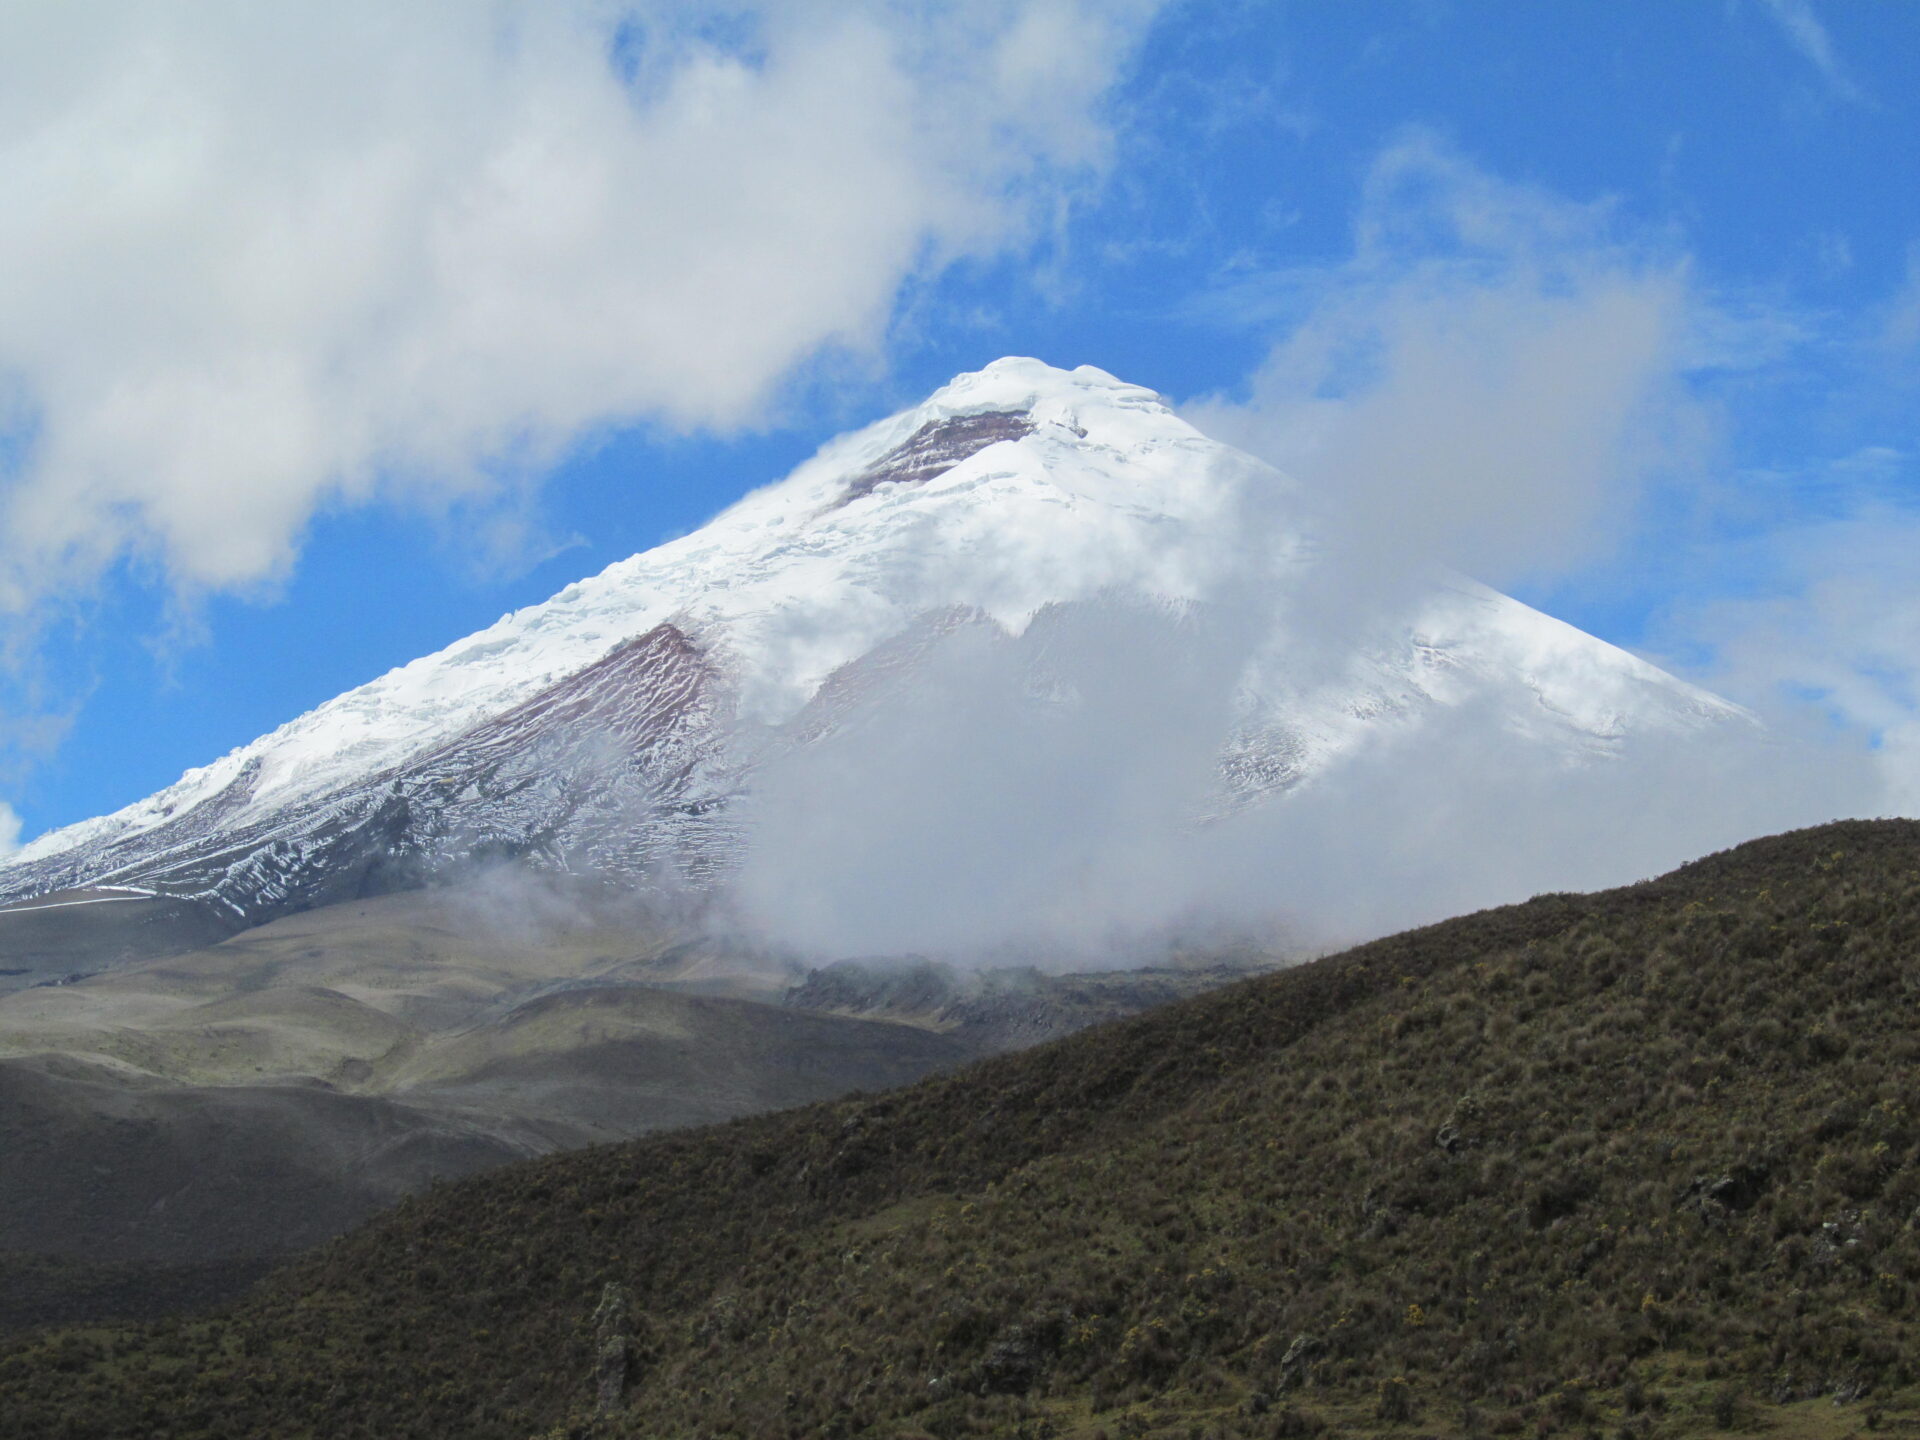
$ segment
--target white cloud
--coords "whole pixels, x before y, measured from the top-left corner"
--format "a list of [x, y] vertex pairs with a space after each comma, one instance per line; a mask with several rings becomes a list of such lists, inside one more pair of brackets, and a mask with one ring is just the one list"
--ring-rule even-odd
[[1355, 229], [1355, 254], [1342, 264], [1272, 277], [1263, 285], [1286, 331], [1241, 398], [1214, 397], [1186, 408], [1200, 428], [1264, 457], [1304, 481], [1324, 541], [1346, 553], [1358, 582], [1370, 589], [1437, 559], [1496, 584], [1560, 573], [1603, 556], [1631, 519], [1643, 485], [1690, 460], [1711, 427], [1682, 384], [1701, 321], [1682, 258], [1611, 240], [1604, 207], [1586, 207], [1488, 177], [1426, 135], [1416, 135], [1387, 150], [1370, 174]]
[[952, 6], [633, 3], [240, 4], [76, 2], [0, 9], [0, 399], [0, 614], [23, 615], [131, 553], [157, 565], [182, 590], [244, 586], [283, 572], [315, 507], [386, 497], [441, 501], [487, 491], [503, 468], [538, 463], [591, 425], [640, 419], [676, 426], [736, 426], [758, 420], [781, 381], [824, 349], [876, 347], [902, 284], [954, 260], [1024, 243], [1067, 188], [1102, 166], [1107, 138], [1097, 107], [1148, 18], [1153, 1], [996, 0]]
[[1368, 751], [1287, 802], [1246, 816], [1214, 838], [1202, 893], [1220, 914], [1247, 915], [1264, 899], [1305, 938], [1334, 942], [1377, 935], [1549, 891], [1597, 889], [1647, 879], [1694, 858], [1769, 833], [1858, 813], [1877, 795], [1876, 777], [1857, 748], [1809, 743], [1746, 727], [1723, 727], [1709, 736], [1633, 735], [1604, 761], [1573, 765], [1547, 748], [1518, 744], [1501, 722], [1501, 710], [1525, 697], [1494, 693]]
[[1224, 628], [1137, 597], [1117, 596], [1047, 609], [1017, 638], [985, 623], [945, 634], [912, 668], [880, 679], [836, 735], [778, 757], [756, 776], [747, 814], [752, 841], [736, 894], [750, 925], [813, 954], [850, 955], [927, 951], [966, 958], [1003, 946], [1084, 956], [1153, 932], [1178, 914], [1191, 890], [1179, 847], [1214, 780], [1214, 766], [1234, 717], [1229, 703], [1244, 653]]
[[4, 801], [0, 801], [0, 861], [4, 861], [20, 848], [22, 825], [21, 819], [11, 806]]
[[1427, 709], [1416, 724], [1384, 724], [1360, 747], [1291, 792], [1197, 825], [1218, 794], [1217, 760], [1236, 716], [1230, 701], [1252, 637], [1273, 620], [1272, 592], [1254, 615], [1211, 606], [1178, 614], [1113, 597], [1046, 612], [1017, 640], [978, 628], [953, 633], [907, 678], [884, 684], [833, 738], [779, 757], [757, 776], [746, 819], [753, 842], [734, 894], [749, 929], [816, 956], [936, 954], [960, 960], [1006, 958], [1082, 967], [1161, 957], [1168, 939], [1248, 934], [1305, 947], [1347, 942], [1546, 891], [1626, 884], [1760, 834], [1858, 812], [1879, 793], [1872, 760], [1857, 747], [1730, 723], [1705, 734], [1632, 734], [1600, 761], [1520, 737], [1513, 722], [1538, 707], [1525, 675], [1493, 682], [1465, 704]]

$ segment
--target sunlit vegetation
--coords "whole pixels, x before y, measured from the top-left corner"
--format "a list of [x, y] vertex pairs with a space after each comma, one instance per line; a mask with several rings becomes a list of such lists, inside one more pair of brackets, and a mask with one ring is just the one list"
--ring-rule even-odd
[[[902, 1090], [551, 1158], [437, 1188], [282, 1273], [219, 1318], [19, 1336], [0, 1351], [0, 1435], [189, 1437], [879, 1436], [1275, 1437], [1364, 1433], [1639, 1437], [1763, 1429], [1789, 1435], [1920, 1429], [1920, 825], [1852, 822], [1754, 843], [1650, 883], [1591, 897], [1552, 896], [1424, 929]], [[597, 1416], [610, 1364], [625, 1390]]]

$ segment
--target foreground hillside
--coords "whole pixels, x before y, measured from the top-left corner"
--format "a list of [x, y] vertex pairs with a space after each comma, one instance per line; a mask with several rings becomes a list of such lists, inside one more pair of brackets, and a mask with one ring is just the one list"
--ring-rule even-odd
[[437, 1188], [283, 1272], [221, 1319], [19, 1337], [0, 1350], [0, 1436], [646, 1436], [1276, 1436], [1339, 1432], [1668, 1435], [1773, 1426], [1777, 1434], [1920, 1433], [1920, 1016], [1920, 824], [1848, 823], [1753, 843], [1646, 884], [1595, 896], [1552, 896], [1428, 928], [901, 1090], [541, 1160]]

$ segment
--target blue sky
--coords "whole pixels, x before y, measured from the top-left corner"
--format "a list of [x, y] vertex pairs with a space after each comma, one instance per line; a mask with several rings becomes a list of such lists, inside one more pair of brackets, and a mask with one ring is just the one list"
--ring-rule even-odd
[[[1096, 366], [1162, 391], [1251, 446], [1292, 461], [1304, 426], [1493, 436], [1472, 477], [1303, 459], [1313, 483], [1351, 488], [1355, 523], [1399, 530], [1538, 605], [1752, 703], [1901, 751], [1920, 701], [1920, 472], [1920, 5], [1810, 0], [1109, 4], [1008, 0], [968, 7], [565, 6], [458, 5], [289, 7], [269, 25], [241, 8], [99, 5], [0, 20], [0, 348], [1, 842], [121, 806], [320, 701], [703, 520], [820, 444], [1004, 353]], [[1495, 377], [1456, 398], [1416, 383], [1422, 339], [1463, 335]], [[1599, 403], [1538, 432], [1512, 372], [1539, 364]], [[1586, 451], [1578, 465], [1537, 460], [1551, 444]]]

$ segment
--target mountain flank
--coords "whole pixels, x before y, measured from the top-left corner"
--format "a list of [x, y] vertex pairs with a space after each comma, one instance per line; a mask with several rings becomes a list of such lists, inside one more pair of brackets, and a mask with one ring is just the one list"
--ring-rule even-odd
[[1012, 970], [969, 973], [921, 962], [879, 961], [816, 972], [581, 886], [566, 890], [497, 868], [485, 888], [401, 893], [290, 915], [201, 949], [0, 996], [0, 1326], [155, 1316], [238, 1290], [274, 1262], [324, 1241], [427, 1183], [533, 1155], [896, 1085], [1216, 985], [1245, 972], [1215, 965], [1079, 976]]
[[100, 972], [144, 959], [189, 951], [219, 942], [241, 926], [215, 907], [191, 899], [109, 889], [83, 888], [50, 893], [0, 907], [0, 995], [39, 986], [68, 984]]
[[216, 1318], [23, 1335], [0, 1347], [0, 1436], [889, 1436], [1615, 1435], [1920, 1433], [1920, 1027], [1920, 824], [1853, 821], [1755, 842], [1642, 884], [1591, 896], [1551, 895], [1404, 934], [894, 1091], [542, 1159], [437, 1187], [284, 1270]]

